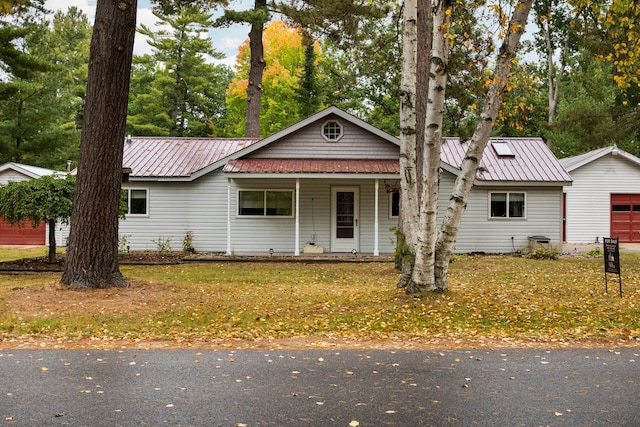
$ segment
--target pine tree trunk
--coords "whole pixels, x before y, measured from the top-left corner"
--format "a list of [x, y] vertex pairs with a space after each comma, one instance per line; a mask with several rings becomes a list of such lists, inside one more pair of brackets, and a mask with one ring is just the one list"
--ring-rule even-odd
[[61, 281], [75, 289], [85, 289], [129, 286], [120, 272], [117, 253], [118, 243], [118, 215], [120, 196], [123, 152], [131, 65], [136, 22], [137, 0], [121, 0], [117, 1], [97, 0], [96, 16], [91, 44], [87, 94], [84, 116], [85, 121], [81, 139], [75, 197], [71, 220], [70, 240], [64, 272]]
[[[260, 138], [260, 116], [263, 72], [266, 65], [264, 58], [262, 37], [263, 35], [264, 22], [258, 21], [252, 23], [249, 35], [250, 55], [250, 64], [249, 79], [247, 89], [246, 124], [245, 125], [245, 136], [249, 138]], [[254, 9], [266, 8], [266, 0], [255, 0]]]
[[443, 291], [447, 289], [447, 281], [448, 269], [452, 251], [473, 182], [498, 114], [522, 34], [524, 30], [532, 4], [532, 0], [518, 1], [514, 10], [505, 39], [498, 55], [498, 60], [487, 95], [485, 104], [481, 113], [479, 122], [475, 130], [462, 163], [461, 171], [456, 179], [445, 217], [442, 223], [439, 237], [436, 248], [435, 285], [437, 289]]

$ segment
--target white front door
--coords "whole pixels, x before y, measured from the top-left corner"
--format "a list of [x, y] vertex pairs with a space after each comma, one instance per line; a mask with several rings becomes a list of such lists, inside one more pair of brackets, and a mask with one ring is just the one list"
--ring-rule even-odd
[[332, 214], [331, 225], [332, 232], [331, 239], [331, 252], [350, 252], [353, 250], [359, 251], [359, 187], [332, 187], [331, 216]]

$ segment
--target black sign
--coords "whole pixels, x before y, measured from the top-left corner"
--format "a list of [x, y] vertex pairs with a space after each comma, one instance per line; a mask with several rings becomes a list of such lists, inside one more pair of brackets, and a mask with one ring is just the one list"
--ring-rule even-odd
[[604, 264], [606, 273], [612, 273], [620, 275], [620, 266], [619, 245], [618, 238], [608, 238], [604, 237]]

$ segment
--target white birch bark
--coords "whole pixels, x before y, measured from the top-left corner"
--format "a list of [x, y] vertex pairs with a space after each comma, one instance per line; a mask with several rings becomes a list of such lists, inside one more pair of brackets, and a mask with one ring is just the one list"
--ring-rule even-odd
[[422, 192], [420, 199], [419, 226], [414, 267], [411, 281], [408, 288], [408, 292], [413, 293], [435, 289], [435, 245], [436, 241], [439, 175], [443, 114], [446, 91], [449, 44], [448, 34], [450, 25], [451, 7], [448, 1], [441, 0], [433, 3], [433, 31], [429, 88], [424, 138], [425, 144], [423, 155]]
[[[405, 239], [406, 248], [411, 254], [415, 254], [416, 228], [419, 219], [418, 214], [418, 205], [416, 171], [416, 67], [417, 59], [416, 55], [417, 49], [417, 0], [405, 0], [403, 16], [403, 46], [400, 97], [400, 217], [399, 228]], [[399, 287], [404, 287], [409, 278], [413, 262], [403, 261], [403, 276], [400, 280]]]
[[487, 144], [502, 102], [508, 80], [520, 41], [521, 36], [524, 31], [533, 0], [520, 0], [516, 5], [511, 18], [504, 41], [500, 49], [494, 73], [486, 97], [486, 101], [480, 116], [480, 120], [475, 130], [462, 163], [460, 174], [457, 176], [445, 216], [442, 223], [436, 249], [435, 285], [438, 290], [446, 290], [448, 269], [450, 258], [470, 191], [485, 148]]

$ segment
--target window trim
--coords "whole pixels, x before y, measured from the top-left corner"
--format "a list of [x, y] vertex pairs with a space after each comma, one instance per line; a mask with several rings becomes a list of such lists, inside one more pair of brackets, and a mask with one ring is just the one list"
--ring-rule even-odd
[[[526, 220], [527, 218], [527, 191], [488, 191], [488, 220]], [[492, 211], [491, 207], [492, 197], [493, 194], [502, 194], [506, 195], [506, 216], [492, 216]], [[523, 205], [523, 216], [510, 216], [509, 207], [509, 199], [511, 194], [520, 194], [524, 196]]]
[[[343, 125], [339, 121], [334, 119], [331, 119], [324, 122], [321, 127], [321, 134], [324, 139], [328, 142], [338, 142], [344, 135], [344, 129]], [[340, 134], [335, 138], [331, 138], [325, 134], [325, 130], [326, 126], [332, 124], [336, 124], [340, 131]]]
[[[248, 189], [238, 189], [236, 195], [236, 218], [285, 218], [290, 219], [295, 217], [295, 189], [258, 189], [246, 188]], [[291, 194], [291, 215], [267, 215], [267, 193], [271, 192], [280, 192], [282, 193], [287, 192]], [[240, 212], [241, 204], [241, 192], [263, 192], [263, 215], [257, 215], [243, 214]]]
[[[126, 191], [126, 195], [127, 211], [125, 215], [127, 217], [149, 217], [149, 187], [127, 187], [121, 189]], [[131, 213], [131, 191], [145, 191], [145, 213]]]

